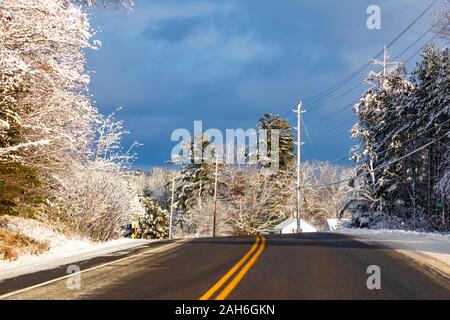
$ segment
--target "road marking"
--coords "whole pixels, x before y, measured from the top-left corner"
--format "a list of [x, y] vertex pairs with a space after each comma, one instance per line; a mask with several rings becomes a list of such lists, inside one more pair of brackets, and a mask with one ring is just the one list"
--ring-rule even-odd
[[235, 289], [238, 284], [249, 270], [255, 263], [263, 251], [265, 247], [266, 238], [265, 240], [265, 238], [261, 236], [262, 240], [258, 250], [256, 253], [240, 271], [236, 276], [224, 289], [216, 298], [215, 300], [223, 300], [227, 298], [231, 292]]
[[199, 298], [199, 300], [207, 300], [231, 277], [241, 266], [257, 248], [260, 241], [259, 235], [258, 237], [257, 235], [255, 242], [249, 251], [230, 269], [218, 282]]
[[[247, 262], [237, 275], [234, 279], [232, 279], [222, 292], [220, 292], [216, 298], [216, 300], [222, 300], [226, 298], [242, 279], [251, 267], [255, 262], [264, 249], [266, 239], [262, 236], [257, 236], [255, 242], [251, 248], [230, 270], [212, 287], [204, 294], [198, 300], [207, 300], [211, 298], [239, 269], [246, 261]], [[247, 261], [250, 258], [248, 262]]]
[[0, 300], [37, 288], [53, 283], [87, 272], [101, 268], [136, 257], [145, 255], [159, 250], [168, 249], [172, 247], [175, 247], [189, 240], [183, 239], [183, 240], [150, 249], [144, 252], [113, 261], [103, 264], [87, 269], [81, 271], [56, 278], [42, 283], [25, 288], [5, 294], [0, 296]]

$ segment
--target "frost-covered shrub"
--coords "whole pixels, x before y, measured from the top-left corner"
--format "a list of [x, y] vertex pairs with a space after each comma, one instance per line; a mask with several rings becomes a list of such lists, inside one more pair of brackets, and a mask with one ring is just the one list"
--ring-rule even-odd
[[425, 209], [419, 207], [414, 210], [409, 208], [399, 207], [396, 210], [395, 214], [371, 209], [368, 207], [360, 206], [358, 209], [352, 208], [353, 214], [350, 227], [358, 228], [381, 229], [409, 230], [423, 232], [431, 232], [439, 230], [441, 222], [439, 216], [431, 216], [427, 214]]
[[104, 241], [120, 237], [122, 229], [130, 220], [132, 214], [142, 215], [144, 212], [139, 199], [138, 191], [134, 183], [134, 177], [129, 172], [125, 171], [113, 164], [103, 161], [95, 161], [80, 169], [76, 178], [71, 178], [65, 185], [65, 190], [67, 194], [63, 204], [65, 215], [71, 229], [81, 235], [86, 236], [93, 240]]
[[359, 211], [354, 213], [352, 220], [352, 226], [360, 228], [381, 229], [404, 229], [404, 223], [399, 217], [391, 215], [381, 211], [372, 211]]
[[139, 222], [138, 237], [146, 239], [159, 239], [168, 238], [169, 234], [169, 213], [165, 210], [164, 210], [150, 198], [143, 198], [142, 201], [145, 209], [145, 213], [140, 218]]
[[108, 240], [120, 236], [121, 226], [128, 221], [129, 215], [143, 213], [133, 175], [128, 170], [128, 162], [134, 157], [130, 153], [121, 151], [120, 139], [125, 132], [122, 123], [114, 120], [113, 116], [102, 117], [92, 102], [88, 89], [90, 78], [85, 66], [85, 49], [97, 49], [98, 42], [93, 41], [87, 8], [95, 4], [113, 5], [127, 7], [132, 5], [132, 0], [0, 0], [0, 160], [2, 164], [0, 171], [0, 212], [38, 218], [72, 232], [87, 236], [94, 240]]
[[151, 169], [147, 172], [140, 174], [140, 181], [142, 192], [145, 197], [149, 197], [152, 199], [164, 209], [169, 209], [171, 197], [172, 182], [172, 178], [178, 175], [178, 172], [172, 169], [166, 168], [156, 167]]

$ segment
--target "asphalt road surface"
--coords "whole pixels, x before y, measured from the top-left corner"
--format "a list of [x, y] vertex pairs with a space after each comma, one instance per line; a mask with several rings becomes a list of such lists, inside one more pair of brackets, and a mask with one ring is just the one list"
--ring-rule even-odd
[[[241, 300], [278, 299], [298, 300], [305, 299], [450, 299], [450, 284], [448, 279], [424, 268], [417, 263], [390, 249], [366, 244], [346, 235], [327, 233], [306, 233], [301, 235], [244, 237], [237, 237], [159, 242], [77, 263], [68, 270], [75, 273], [67, 274], [69, 265], [0, 282], [0, 299], [195, 299], [237, 299]], [[367, 280], [371, 275], [366, 271], [371, 264], [380, 267], [380, 289], [368, 289]]]

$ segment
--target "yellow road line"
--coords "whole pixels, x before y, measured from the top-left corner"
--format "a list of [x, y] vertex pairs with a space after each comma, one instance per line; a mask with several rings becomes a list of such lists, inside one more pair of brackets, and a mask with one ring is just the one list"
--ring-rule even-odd
[[131, 259], [136, 257], [141, 256], [160, 250], [167, 249], [178, 246], [184, 242], [189, 241], [184, 239], [173, 243], [169, 243], [158, 247], [152, 248], [144, 252], [113, 261], [106, 263], [87, 269], [83, 270], [79, 272], [73, 273], [50, 280], [39, 284], [28, 287], [12, 292], [5, 294], [0, 296], [0, 300], [22, 293], [30, 290], [54, 283], [58, 281], [66, 279], [74, 276], [80, 274], [90, 271], [105, 267], [116, 263]]
[[232, 276], [251, 255], [257, 248], [260, 241], [261, 241], [258, 235], [255, 242], [249, 251], [230, 269], [218, 282], [199, 298], [199, 300], [208, 300], [217, 290], [221, 288], [224, 283]]
[[227, 298], [231, 292], [235, 289], [238, 284], [249, 270], [255, 263], [258, 258], [264, 250], [265, 246], [266, 239], [262, 236], [262, 241], [257, 252], [240, 271], [236, 276], [223, 290], [216, 298], [215, 300], [223, 300]]

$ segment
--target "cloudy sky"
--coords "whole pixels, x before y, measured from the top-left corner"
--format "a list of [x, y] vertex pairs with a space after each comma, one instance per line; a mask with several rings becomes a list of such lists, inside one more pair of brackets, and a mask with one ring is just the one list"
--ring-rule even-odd
[[[134, 11], [94, 10], [91, 25], [100, 32], [95, 37], [103, 42], [101, 50], [88, 53], [88, 66], [93, 71], [91, 89], [97, 105], [103, 113], [109, 113], [122, 106], [118, 117], [124, 120], [130, 133], [125, 142], [139, 141], [144, 145], [138, 149], [137, 167], [146, 168], [164, 164], [176, 142], [169, 141], [173, 130], [179, 128], [193, 129], [193, 120], [202, 120], [204, 128], [253, 128], [263, 113], [289, 114], [289, 120], [294, 123], [294, 114], [288, 112], [302, 99], [306, 99], [331, 87], [365, 63], [393, 39], [429, 5], [431, 1], [417, 0], [272, 0], [136, 0]], [[369, 70], [379, 66], [371, 66], [340, 90], [320, 101], [304, 101], [307, 111], [303, 116], [311, 141], [303, 147], [304, 159], [334, 160], [346, 155], [354, 142], [349, 137], [353, 116], [352, 108], [336, 113], [357, 98], [366, 87], [360, 87], [343, 96], [345, 92], [355, 87]], [[395, 57], [424, 33], [432, 23], [431, 10], [391, 47], [391, 56]], [[369, 30], [366, 25], [368, 5], [377, 4], [381, 9], [381, 30]], [[400, 57], [405, 61], [433, 36], [429, 33]], [[414, 65], [415, 57], [406, 65], [411, 69]], [[324, 106], [323, 104], [340, 96], [337, 100]], [[303, 137], [308, 140], [306, 130]]]

